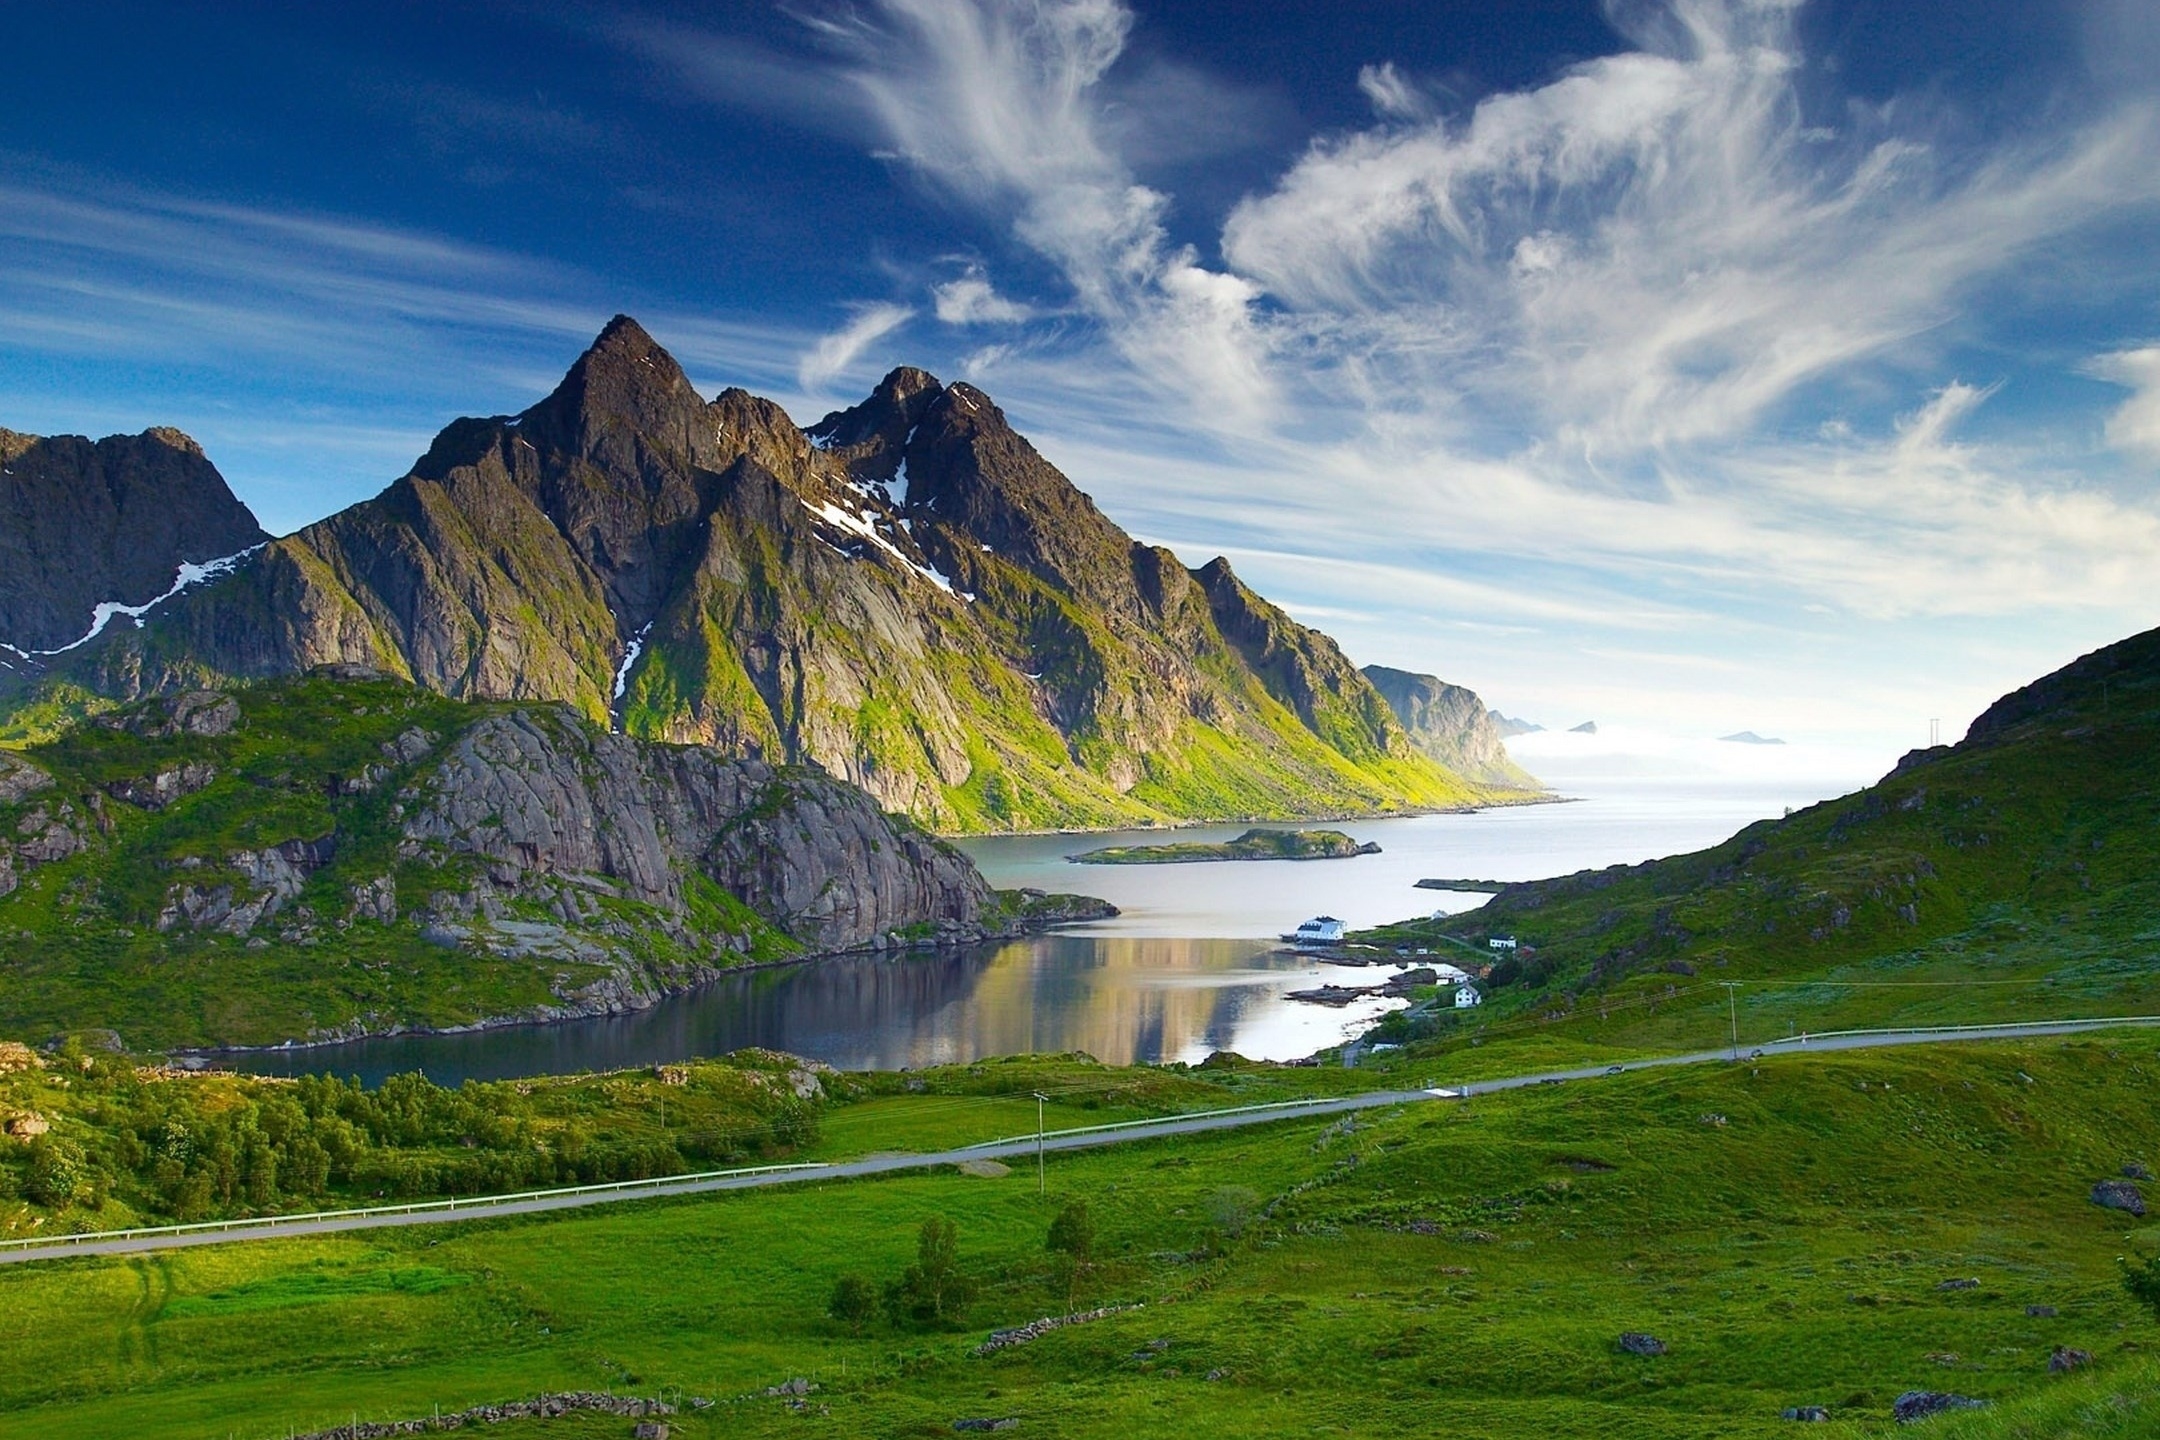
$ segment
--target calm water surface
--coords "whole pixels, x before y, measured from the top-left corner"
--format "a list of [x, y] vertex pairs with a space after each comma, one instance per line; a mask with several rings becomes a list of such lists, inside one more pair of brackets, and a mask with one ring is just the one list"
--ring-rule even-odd
[[1522, 880], [1697, 849], [1725, 838], [1746, 824], [1822, 797], [1819, 790], [1609, 783], [1571, 803], [1393, 820], [1340, 822], [1333, 827], [1382, 845], [1382, 854], [1340, 860], [1121, 867], [1071, 865], [1063, 856], [1100, 845], [1231, 838], [1245, 827], [969, 840], [963, 844], [995, 885], [1100, 894], [1124, 909], [1120, 919], [1005, 945], [893, 958], [850, 957], [733, 975], [637, 1015], [454, 1035], [398, 1037], [249, 1057], [247, 1067], [275, 1073], [355, 1073], [371, 1083], [395, 1071], [422, 1069], [441, 1083], [652, 1064], [764, 1045], [851, 1069], [918, 1067], [1011, 1053], [1085, 1051], [1108, 1063], [1195, 1061], [1220, 1048], [1267, 1060], [1295, 1058], [1339, 1043], [1400, 1002], [1370, 1001], [1341, 1011], [1285, 1000], [1286, 993], [1321, 983], [1375, 984], [1390, 972], [1325, 965], [1275, 951], [1273, 938], [1321, 912], [1361, 925], [1476, 905], [1485, 897], [1414, 889], [1419, 877]]

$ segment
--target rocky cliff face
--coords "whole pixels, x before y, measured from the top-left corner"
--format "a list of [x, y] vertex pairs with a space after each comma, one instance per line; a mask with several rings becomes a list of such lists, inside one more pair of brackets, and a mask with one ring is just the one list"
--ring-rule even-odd
[[1472, 780], [1486, 785], [1539, 789], [1540, 783], [1511, 759], [1503, 741], [1510, 732], [1471, 690], [1441, 681], [1437, 677], [1380, 666], [1366, 666], [1362, 672], [1388, 704], [1414, 744], [1433, 759]]
[[618, 317], [548, 398], [516, 417], [458, 421], [384, 494], [271, 545], [231, 578], [175, 599], [142, 631], [130, 627], [65, 662], [68, 679], [118, 697], [341, 662], [372, 665], [452, 696], [563, 701], [594, 722], [646, 738], [708, 744], [780, 765], [813, 762], [926, 824], [960, 831], [1429, 808], [1477, 802], [1487, 794], [1414, 747], [1385, 703], [1331, 643], [1249, 592], [1221, 560], [1191, 572], [1168, 551], [1137, 544], [1032, 448], [983, 392], [909, 369], [894, 371], [863, 404], [800, 430], [776, 405], [736, 389], [704, 402], [669, 356], [632, 321]]
[[192, 439], [172, 429], [153, 429], [136, 436], [114, 436], [94, 442], [77, 436], [42, 438], [0, 429], [0, 663], [23, 663], [22, 651], [53, 650], [79, 640], [90, 630], [98, 604], [142, 605], [172, 588], [183, 564], [198, 564], [237, 553], [268, 538]]
[[[1104, 912], [1101, 906], [1058, 907], [994, 893], [963, 854], [824, 772], [606, 732], [560, 703], [460, 703], [350, 667], [331, 667], [303, 679], [262, 683], [235, 696], [197, 691], [135, 703], [26, 758], [0, 753], [0, 930], [81, 977], [124, 989], [146, 976], [214, 975], [246, 953], [292, 970], [286, 983], [326, 990], [334, 1014], [346, 992], [379, 996], [379, 978], [445, 952], [542, 978], [549, 1000], [517, 1011], [537, 1018], [633, 1008], [745, 960], [978, 940], [1020, 933], [1029, 924]], [[407, 1020], [399, 1011], [345, 1014], [329, 1032], [387, 1028]], [[20, 1019], [25, 978], [12, 969], [0, 977], [0, 1015]], [[220, 994], [214, 1009], [244, 1013], [258, 997]]]

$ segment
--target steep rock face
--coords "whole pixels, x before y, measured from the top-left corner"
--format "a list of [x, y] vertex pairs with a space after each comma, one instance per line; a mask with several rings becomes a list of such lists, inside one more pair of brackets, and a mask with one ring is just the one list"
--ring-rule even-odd
[[138, 606], [168, 591], [184, 562], [197, 564], [237, 553], [268, 538], [193, 440], [174, 429], [153, 429], [134, 436], [40, 438], [0, 429], [0, 642], [23, 651], [51, 650], [80, 640], [92, 626], [94, 607], [105, 601]]
[[1435, 760], [1470, 779], [1490, 785], [1535, 788], [1539, 782], [1510, 758], [1503, 741], [1509, 733], [1474, 692], [1432, 676], [1375, 665], [1364, 667], [1363, 674], [1386, 701], [1415, 745]]
[[896, 930], [941, 924], [956, 934], [980, 925], [998, 902], [978, 871], [955, 850], [883, 814], [862, 792], [814, 771], [777, 769], [760, 761], [733, 761], [709, 749], [655, 744], [595, 731], [564, 710], [520, 709], [481, 720], [446, 749], [403, 827], [406, 854], [419, 855], [432, 845], [487, 859], [491, 881], [508, 891], [553, 892], [564, 882], [638, 901], [675, 916], [687, 916], [685, 877], [702, 872], [807, 947], [824, 951], [860, 948]]
[[118, 697], [343, 662], [371, 665], [452, 696], [565, 702], [590, 720], [645, 738], [706, 744], [778, 765], [815, 763], [925, 824], [962, 831], [1434, 808], [1490, 798], [1412, 746], [1386, 704], [1332, 643], [1251, 594], [1220, 560], [1197, 572], [1126, 535], [1015, 431], [983, 392], [906, 368], [892, 372], [865, 403], [800, 430], [777, 405], [735, 389], [705, 403], [672, 359], [631, 320], [617, 318], [548, 398], [516, 417], [458, 421], [384, 494], [274, 544], [233, 577], [174, 599], [156, 618], [66, 659], [66, 678]]

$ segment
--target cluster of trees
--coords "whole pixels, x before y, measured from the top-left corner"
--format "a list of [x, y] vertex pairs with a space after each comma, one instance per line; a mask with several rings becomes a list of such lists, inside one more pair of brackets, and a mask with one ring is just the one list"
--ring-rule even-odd
[[[837, 1281], [828, 1304], [827, 1314], [858, 1336], [882, 1314], [897, 1328], [942, 1329], [961, 1324], [978, 1291], [978, 1284], [960, 1268], [956, 1227], [949, 1218], [927, 1217], [918, 1231], [916, 1261], [881, 1287], [859, 1274], [845, 1274]], [[1064, 1206], [1053, 1220], [1045, 1240], [1052, 1289], [1070, 1304], [1092, 1265], [1095, 1231], [1085, 1203], [1074, 1201]]]
[[116, 1200], [142, 1219], [188, 1221], [311, 1206], [336, 1199], [411, 1198], [644, 1178], [786, 1152], [816, 1138], [821, 1107], [778, 1086], [742, 1086], [740, 1072], [723, 1073], [710, 1094], [679, 1085], [663, 1091], [654, 1077], [601, 1077], [540, 1089], [503, 1082], [443, 1088], [416, 1074], [397, 1075], [372, 1091], [355, 1081], [312, 1076], [291, 1084], [236, 1080], [144, 1080], [120, 1062], [97, 1059], [69, 1066], [64, 1092], [47, 1085], [38, 1099], [53, 1127], [26, 1145], [0, 1143], [0, 1201], [18, 1197], [50, 1211], [97, 1211]]

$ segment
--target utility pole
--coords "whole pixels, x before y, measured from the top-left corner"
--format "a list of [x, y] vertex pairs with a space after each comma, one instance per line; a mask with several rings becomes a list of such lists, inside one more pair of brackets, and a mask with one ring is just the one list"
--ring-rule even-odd
[[1738, 1059], [1736, 994], [1740, 982], [1718, 982], [1728, 990], [1729, 1012], [1731, 1027], [1731, 1058], [1736, 1063]]
[[1033, 1097], [1038, 1101], [1038, 1171], [1039, 1195], [1046, 1195], [1046, 1176], [1044, 1152], [1045, 1146], [1044, 1123], [1044, 1107], [1047, 1097], [1040, 1092], [1035, 1092]]

